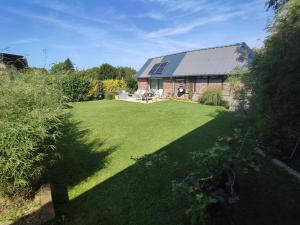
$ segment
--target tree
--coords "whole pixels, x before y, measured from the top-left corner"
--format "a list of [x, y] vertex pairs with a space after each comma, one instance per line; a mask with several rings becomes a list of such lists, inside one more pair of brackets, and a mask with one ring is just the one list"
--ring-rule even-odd
[[137, 89], [138, 88], [137, 81], [134, 77], [127, 77], [125, 80], [127, 87], [128, 91], [131, 93], [135, 92]]
[[98, 80], [102, 80], [101, 77], [101, 72], [99, 67], [94, 67], [84, 70], [80, 71], [80, 72], [82, 75], [87, 77], [90, 78]]
[[286, 4], [289, 0], [268, 0], [268, 2], [266, 4], [268, 9], [272, 8], [276, 10], [280, 9], [282, 6]]
[[71, 72], [75, 71], [74, 66], [72, 62], [68, 57], [64, 62], [57, 63], [52, 66], [50, 70], [51, 73], [54, 74], [59, 74]]
[[101, 80], [112, 79], [116, 79], [117, 77], [117, 69], [111, 65], [106, 63], [104, 64], [102, 64], [99, 69], [99, 78], [97, 79]]
[[247, 84], [251, 91], [250, 106], [250, 111], [260, 139], [263, 145], [275, 151], [281, 152], [281, 157], [288, 158], [296, 147], [300, 139], [300, 121], [299, 117], [300, 113], [300, 81], [299, 77], [300, 71], [300, 25], [299, 21], [300, 13], [300, 0], [290, 0], [284, 9], [284, 14], [280, 10], [276, 12], [275, 21], [273, 26], [270, 30], [270, 34], [265, 41], [265, 46], [261, 51], [257, 52], [250, 74], [250, 78]]
[[72, 62], [68, 57], [64, 62], [65, 68], [67, 71], [74, 71], [74, 66]]
[[136, 70], [130, 67], [117, 67], [117, 78], [120, 79], [125, 79], [125, 80], [130, 78], [134, 78], [136, 73]]

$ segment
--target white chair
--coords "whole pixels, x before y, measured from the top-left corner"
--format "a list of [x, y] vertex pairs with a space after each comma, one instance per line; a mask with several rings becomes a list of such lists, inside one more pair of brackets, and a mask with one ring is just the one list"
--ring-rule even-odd
[[163, 97], [163, 89], [159, 89], [158, 92], [158, 97], [161, 98]]
[[143, 99], [143, 95], [147, 92], [144, 90], [140, 90], [138, 89], [134, 94], [134, 95], [136, 98], [136, 100], [142, 100]]

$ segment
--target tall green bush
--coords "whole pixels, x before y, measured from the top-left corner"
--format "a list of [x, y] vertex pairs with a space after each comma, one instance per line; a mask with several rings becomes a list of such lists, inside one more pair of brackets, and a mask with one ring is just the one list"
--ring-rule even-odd
[[137, 81], [136, 79], [132, 77], [128, 77], [125, 81], [126, 82], [127, 90], [131, 93], [133, 93], [137, 90], [138, 86]]
[[62, 124], [63, 114], [61, 103], [61, 94], [58, 82], [54, 76], [46, 76], [38, 71], [34, 72], [20, 73], [16, 71], [0, 71], [0, 169], [0, 188], [3, 193], [10, 194], [23, 193], [29, 191], [33, 186], [40, 179], [44, 172], [54, 161], [56, 157], [55, 143], [60, 133], [59, 130]]
[[267, 147], [274, 152], [280, 151], [282, 156], [286, 158], [289, 157], [300, 139], [300, 79], [299, 80], [300, 69], [300, 0], [291, 0], [280, 10], [276, 14], [275, 20], [269, 31], [270, 34], [265, 42], [265, 47], [257, 53], [250, 73], [247, 85], [251, 91], [250, 106], [253, 123], [256, 126], [259, 137], [263, 145]]
[[[182, 202], [187, 201], [189, 206], [185, 212], [189, 219], [191, 225], [206, 224], [233, 224], [227, 220], [230, 215], [232, 206], [239, 202], [238, 190], [237, 175], [244, 175], [251, 171], [259, 172], [260, 168], [255, 159], [255, 154], [252, 150], [253, 144], [253, 140], [249, 141], [251, 137], [248, 132], [244, 136], [240, 129], [235, 129], [234, 135], [230, 137], [219, 137], [213, 147], [202, 151], [191, 152], [191, 159], [189, 162], [190, 168], [194, 168], [192, 172], [181, 178], [173, 181], [172, 190], [176, 197], [178, 197]], [[218, 223], [212, 222], [219, 220], [223, 223]]]
[[222, 92], [221, 88], [215, 86], [211, 86], [206, 89], [200, 99], [200, 103], [208, 105], [222, 105], [224, 101], [223, 100]]
[[64, 62], [61, 62], [53, 64], [50, 70], [50, 73], [53, 74], [62, 75], [68, 73], [73, 72], [75, 71], [74, 66], [72, 62], [68, 57]]
[[61, 81], [61, 85], [62, 91], [65, 97], [66, 97], [68, 101], [72, 101], [72, 102], [76, 101], [80, 101], [85, 100], [85, 97], [88, 93], [90, 89], [90, 80], [85, 77], [79, 75], [75, 73], [71, 73], [73, 74], [68, 74], [63, 77]]

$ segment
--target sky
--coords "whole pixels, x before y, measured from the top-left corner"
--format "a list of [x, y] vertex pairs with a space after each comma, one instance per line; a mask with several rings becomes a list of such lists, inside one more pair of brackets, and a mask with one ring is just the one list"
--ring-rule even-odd
[[85, 69], [107, 63], [117, 66], [129, 66], [139, 70], [148, 58], [189, 50], [245, 42], [251, 47], [262, 47], [264, 39], [267, 35], [265, 28], [271, 15], [265, 8], [265, 0], [152, 0], [9, 0], [0, 0], [0, 52], [5, 52], [23, 55], [27, 57], [30, 66], [50, 68], [53, 63], [60, 62], [69, 57], [77, 69]]

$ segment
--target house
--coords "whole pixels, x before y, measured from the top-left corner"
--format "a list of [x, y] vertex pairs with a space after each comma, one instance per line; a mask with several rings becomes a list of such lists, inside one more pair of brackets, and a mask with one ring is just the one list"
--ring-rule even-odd
[[3, 69], [8, 67], [9, 66], [14, 66], [17, 70], [23, 69], [28, 67], [28, 63], [26, 58], [24, 56], [11, 54], [5, 53], [0, 53], [0, 69]]
[[202, 49], [177, 53], [148, 59], [146, 62], [136, 75], [138, 83], [138, 88], [142, 90], [160, 93], [165, 98], [187, 97], [187, 93], [191, 92], [195, 95], [201, 96], [201, 95], [209, 85], [220, 86], [223, 90], [223, 95], [229, 97], [230, 93], [228, 82], [226, 82], [229, 75], [238, 67], [245, 66], [247, 67], [251, 62], [254, 56], [254, 52], [244, 43], [238, 43], [236, 44]]

